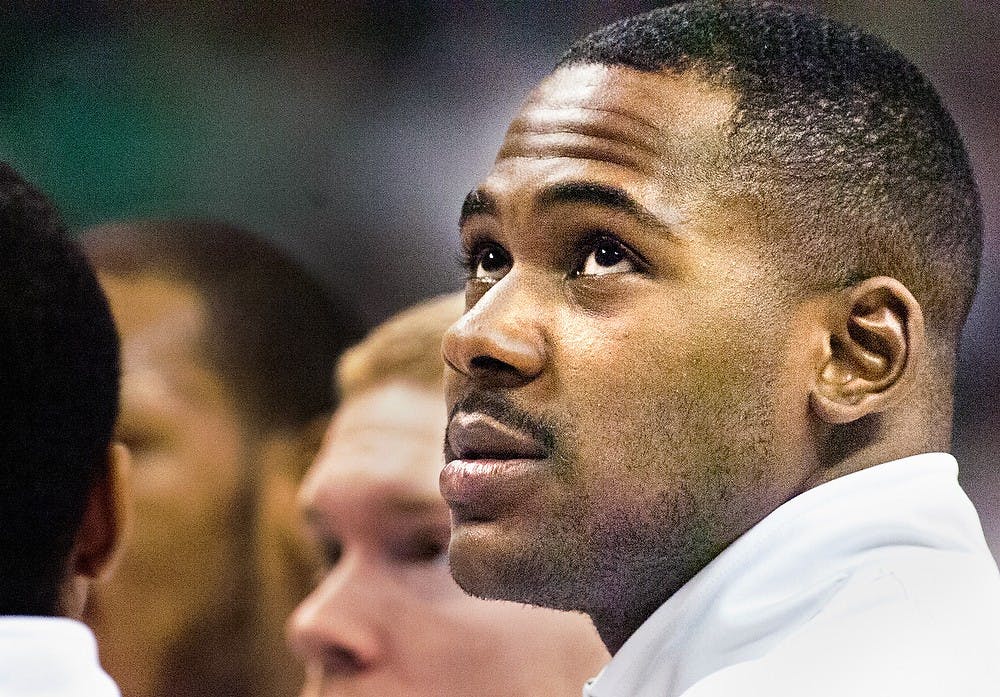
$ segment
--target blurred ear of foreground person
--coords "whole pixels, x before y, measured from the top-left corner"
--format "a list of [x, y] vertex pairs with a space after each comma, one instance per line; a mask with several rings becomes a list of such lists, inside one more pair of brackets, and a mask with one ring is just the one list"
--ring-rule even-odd
[[333, 405], [330, 371], [339, 352], [363, 334], [353, 308], [333, 297], [277, 249], [241, 229], [202, 220], [116, 223], [86, 232], [82, 240], [107, 294], [122, 337], [122, 410], [117, 435], [133, 449], [136, 520], [114, 580], [97, 589], [85, 619], [95, 628], [105, 665], [127, 697], [289, 697], [300, 687], [303, 673], [283, 640], [285, 618], [310, 589], [316, 569], [293, 513], [294, 492], [318, 445]]
[[432, 697], [578, 697], [582, 683], [609, 659], [591, 623], [582, 615], [469, 597], [453, 582], [448, 569], [449, 512], [437, 489], [446, 419], [440, 346], [445, 329], [462, 313], [462, 297], [453, 294], [423, 303], [389, 320], [346, 354], [338, 364], [337, 382], [341, 403], [329, 427], [320, 453], [307, 475], [299, 496], [311, 536], [322, 551], [326, 568], [319, 585], [297, 609], [289, 622], [289, 642], [306, 664], [308, 676], [302, 697], [330, 697], [334, 695]]

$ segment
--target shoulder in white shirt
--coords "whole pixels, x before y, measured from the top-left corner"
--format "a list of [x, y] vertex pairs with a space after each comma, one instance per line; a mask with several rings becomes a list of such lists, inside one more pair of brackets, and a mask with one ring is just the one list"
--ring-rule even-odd
[[861, 697], [1000, 696], [1000, 575], [986, 544], [977, 514], [957, 482], [957, 465], [950, 455], [935, 452], [890, 462], [825, 483], [782, 505], [730, 546], [657, 610], [623, 646], [599, 677], [584, 687], [584, 697]]
[[95, 639], [87, 626], [75, 620], [64, 618], [46, 617], [2, 616], [0, 620], [0, 697], [121, 697], [115, 682], [100, 668]]

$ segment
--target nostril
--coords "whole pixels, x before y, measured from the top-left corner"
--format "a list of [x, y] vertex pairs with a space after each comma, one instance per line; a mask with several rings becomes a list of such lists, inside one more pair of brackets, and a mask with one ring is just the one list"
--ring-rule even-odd
[[329, 647], [324, 650], [323, 661], [324, 668], [326, 673], [347, 676], [355, 675], [364, 671], [367, 669], [367, 664], [356, 652], [344, 647]]
[[482, 385], [500, 388], [515, 388], [523, 385], [535, 379], [539, 373], [540, 367], [539, 362], [528, 359], [516, 362], [509, 362], [487, 355], [479, 355], [470, 360], [468, 373], [471, 378]]
[[470, 362], [470, 366], [472, 370], [482, 372], [502, 373], [517, 372], [514, 367], [502, 361], [490, 356], [482, 355], [473, 358]]

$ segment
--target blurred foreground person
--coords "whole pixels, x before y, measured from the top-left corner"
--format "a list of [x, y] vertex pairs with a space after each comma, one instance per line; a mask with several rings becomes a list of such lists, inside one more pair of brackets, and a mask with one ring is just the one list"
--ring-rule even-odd
[[7, 697], [117, 697], [119, 690], [99, 666], [94, 637], [79, 619], [91, 581], [101, 575], [112, 558], [121, 538], [123, 501], [121, 489], [127, 451], [111, 441], [118, 404], [118, 339], [105, 298], [81, 251], [68, 237], [51, 204], [7, 165], [0, 163], [0, 551], [0, 695]]
[[492, 169], [463, 205], [461, 235], [469, 272], [466, 314], [444, 337], [450, 416], [441, 486], [452, 512], [451, 565], [456, 580], [472, 594], [588, 613], [614, 658], [584, 693], [590, 697], [865, 697], [997, 696], [1000, 692], [1000, 576], [949, 449], [957, 343], [977, 285], [982, 225], [975, 180], [958, 130], [928, 80], [897, 51], [862, 31], [777, 2], [707, 1], [676, 4], [615, 23], [577, 42], [525, 101], [509, 128]]
[[139, 222], [110, 225], [86, 232], [82, 240], [107, 294], [122, 337], [122, 409], [118, 434], [133, 451], [136, 523], [114, 580], [97, 590], [87, 616], [97, 634], [109, 673], [117, 679], [125, 697], [287, 697], [299, 689], [303, 673], [283, 642], [284, 620], [310, 587], [315, 571], [293, 516], [293, 501], [300, 477], [316, 452], [333, 403], [329, 375], [338, 352], [362, 334], [353, 310], [336, 300], [275, 248], [239, 229], [211, 222]]
[[461, 297], [447, 296], [418, 305], [383, 324], [343, 357], [336, 372], [341, 403], [326, 435], [322, 449], [304, 481], [299, 497], [311, 532], [328, 566], [320, 584], [300, 606], [289, 621], [289, 642], [306, 663], [308, 675], [303, 697], [365, 696], [376, 697], [577, 697], [583, 681], [609, 658], [585, 616], [470, 598], [459, 589], [448, 573], [449, 513], [438, 491], [442, 439], [446, 422], [440, 342], [445, 329], [461, 314]]

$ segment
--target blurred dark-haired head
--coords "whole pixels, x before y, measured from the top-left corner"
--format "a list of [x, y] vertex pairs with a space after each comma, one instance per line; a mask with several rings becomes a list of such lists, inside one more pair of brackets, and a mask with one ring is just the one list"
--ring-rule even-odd
[[362, 336], [364, 328], [353, 305], [344, 298], [335, 296], [274, 244], [237, 227], [207, 220], [117, 222], [88, 230], [82, 238], [85, 251], [101, 276], [133, 281], [152, 278], [188, 287], [200, 295], [206, 315], [198, 350], [238, 398], [241, 411], [260, 426], [270, 428], [299, 425], [334, 406], [330, 380], [317, 380], [317, 375], [330, 374], [335, 356]]
[[69, 237], [51, 203], [7, 165], [0, 162], [0, 362], [0, 550], [0, 615], [59, 615], [61, 590], [70, 573], [69, 560], [91, 490], [107, 473], [109, 448], [118, 406], [118, 340], [105, 297], [82, 253]]
[[362, 335], [363, 327], [351, 303], [330, 293], [280, 249], [243, 229], [207, 220], [117, 222], [84, 232], [82, 243], [105, 289], [122, 336], [122, 411], [118, 433], [134, 453], [137, 523], [114, 582], [96, 598], [89, 618], [97, 632], [106, 668], [131, 697], [216, 694], [235, 685], [246, 694], [277, 694], [296, 690], [302, 676], [281, 640], [284, 620], [312, 583], [312, 558], [299, 534], [292, 496], [314, 453], [334, 402], [332, 370], [338, 354]]

